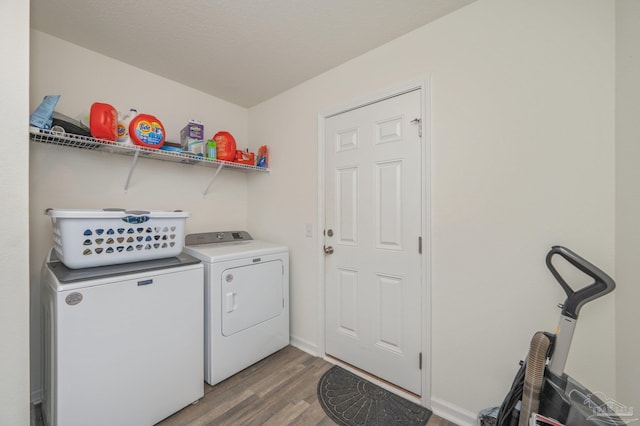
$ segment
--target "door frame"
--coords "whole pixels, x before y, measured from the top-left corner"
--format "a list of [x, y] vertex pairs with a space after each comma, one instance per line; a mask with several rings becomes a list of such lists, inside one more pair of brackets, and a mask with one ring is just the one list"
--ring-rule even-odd
[[340, 106], [330, 108], [318, 114], [318, 183], [317, 240], [318, 318], [318, 330], [317, 347], [318, 355], [332, 362], [325, 354], [325, 290], [324, 255], [323, 247], [325, 240], [323, 233], [325, 224], [325, 122], [330, 117], [415, 90], [420, 90], [422, 115], [421, 120], [423, 150], [421, 158], [421, 196], [422, 222], [421, 228], [422, 244], [421, 306], [422, 336], [422, 396], [418, 398], [382, 381], [372, 380], [378, 385], [390, 391], [412, 400], [430, 409], [431, 405], [431, 272], [432, 251], [431, 246], [431, 146], [431, 117], [430, 76], [428, 75], [420, 79], [412, 80]]

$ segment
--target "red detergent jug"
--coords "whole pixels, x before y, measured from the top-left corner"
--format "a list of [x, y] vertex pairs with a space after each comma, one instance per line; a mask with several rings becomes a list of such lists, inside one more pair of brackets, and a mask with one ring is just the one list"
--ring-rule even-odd
[[92, 104], [90, 111], [90, 130], [92, 137], [99, 139], [105, 139], [111, 141], [115, 141], [118, 139], [117, 128], [117, 124], [118, 118], [116, 109], [112, 106], [105, 103], [96, 102]]
[[225, 161], [234, 161], [236, 157], [236, 142], [233, 136], [229, 132], [225, 131], [221, 131], [216, 133], [212, 139], [216, 142], [217, 148], [217, 159]]
[[165, 143], [165, 130], [162, 124], [155, 116], [147, 114], [139, 114], [133, 118], [129, 125], [129, 134], [132, 142], [137, 145], [158, 149]]

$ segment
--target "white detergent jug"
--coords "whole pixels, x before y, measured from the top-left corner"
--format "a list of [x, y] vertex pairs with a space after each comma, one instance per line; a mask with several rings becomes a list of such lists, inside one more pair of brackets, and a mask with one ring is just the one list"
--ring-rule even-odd
[[129, 134], [129, 125], [132, 119], [138, 114], [137, 110], [132, 108], [123, 116], [119, 117], [118, 124], [117, 133], [118, 131], [118, 137], [117, 141], [126, 145], [133, 145], [133, 142], [131, 142]]

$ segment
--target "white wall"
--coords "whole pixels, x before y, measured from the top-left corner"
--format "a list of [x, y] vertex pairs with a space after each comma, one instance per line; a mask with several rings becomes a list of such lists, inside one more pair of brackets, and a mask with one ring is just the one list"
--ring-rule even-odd
[[[208, 135], [223, 127], [235, 133], [240, 147], [267, 144], [271, 150], [272, 175], [246, 176], [223, 172], [206, 199], [200, 195], [211, 174], [210, 170], [141, 160], [128, 193], [122, 190], [131, 159], [31, 143], [31, 280], [33, 309], [39, 302], [39, 268], [50, 243], [50, 224], [42, 212], [45, 207], [74, 208], [116, 206], [191, 210], [194, 215], [187, 223], [187, 232], [244, 226], [258, 236], [291, 246], [292, 337], [311, 346], [317, 344], [317, 251], [319, 233], [317, 222], [317, 113], [365, 97], [389, 87], [430, 74], [432, 91], [432, 247], [433, 259], [432, 378], [434, 398], [471, 411], [500, 403], [534, 330], [553, 330], [558, 315], [554, 304], [562, 299], [542, 261], [550, 244], [565, 244], [611, 273], [614, 263], [614, 3], [602, 0], [542, 1], [482, 0], [307, 82], [250, 110], [248, 131], [246, 110], [38, 32], [32, 32], [32, 72], [30, 110], [47, 94], [62, 94], [58, 111], [75, 116], [97, 99], [124, 109], [133, 106], [162, 118], [171, 139], [190, 117], [204, 120]], [[614, 298], [610, 296], [583, 309], [567, 370], [591, 388], [614, 396]], [[26, 307], [14, 302], [28, 291], [20, 287], [7, 301], [12, 325], [1, 329], [18, 343], [16, 351], [25, 350]], [[19, 385], [24, 384], [26, 359], [8, 362], [10, 383], [0, 385], [0, 391], [23, 403]], [[20, 259], [25, 260], [27, 246], [22, 241], [11, 249], [9, 277], [20, 282]], [[20, 172], [20, 150], [12, 139], [25, 139], [23, 128], [9, 141], [12, 156], [3, 170]], [[25, 88], [16, 83], [29, 69], [11, 65], [17, 79], [3, 87], [20, 102]], [[27, 194], [25, 176], [2, 188], [3, 195]], [[14, 225], [25, 218], [25, 210], [11, 206], [16, 218], [8, 235], [25, 235], [26, 228]], [[12, 34], [20, 34], [29, 19], [8, 21]], [[306, 222], [314, 225], [313, 239], [303, 236]], [[23, 414], [23, 408], [11, 402], [10, 416]], [[32, 353], [39, 353], [37, 330], [35, 326]], [[10, 58], [26, 50], [12, 44]], [[160, 198], [150, 193], [160, 187], [168, 196]], [[618, 342], [618, 362], [626, 345]], [[618, 261], [617, 273], [625, 272]]]
[[617, 281], [616, 300], [616, 357], [617, 399], [620, 403], [635, 408], [637, 418], [640, 413], [640, 365], [637, 361], [640, 350], [640, 312], [637, 307], [640, 296], [640, 288], [638, 284], [638, 258], [640, 254], [640, 167], [640, 147], [639, 143], [640, 127], [638, 119], [640, 115], [640, 57], [640, 3], [636, 0], [617, 0], [616, 5], [616, 151], [616, 274]]
[[[544, 257], [552, 244], [566, 245], [613, 275], [614, 261], [614, 126], [615, 28], [614, 3], [602, 0], [535, 1], [521, 0], [481, 0], [307, 82], [249, 110], [251, 142], [270, 145], [273, 170], [271, 180], [254, 180], [249, 183], [249, 226], [262, 237], [286, 243], [291, 249], [292, 338], [313, 347], [318, 344], [317, 249], [322, 230], [315, 229], [313, 238], [304, 237], [305, 223], [317, 224], [317, 114], [428, 74], [431, 80], [431, 155], [432, 293], [432, 395], [435, 402], [474, 412], [501, 402], [536, 330], [554, 330], [559, 313], [556, 305], [564, 296], [545, 267]], [[614, 296], [609, 296], [583, 309], [568, 364], [568, 372], [592, 389], [614, 396]]]
[[0, 55], [3, 59], [0, 63], [0, 126], [3, 132], [0, 144], [5, 155], [0, 156], [0, 168], [2, 175], [0, 182], [0, 213], [3, 219], [0, 225], [1, 244], [0, 249], [0, 271], [2, 271], [0, 305], [0, 425], [29, 425], [29, 287], [28, 264], [29, 243], [28, 214], [28, 172], [29, 148], [27, 143], [29, 106], [27, 97], [29, 68], [29, 3], [21, 0], [5, 0], [0, 5]]
[[[36, 393], [40, 387], [40, 268], [52, 244], [51, 223], [43, 210], [49, 206], [57, 209], [121, 207], [125, 208], [166, 210], [181, 209], [192, 214], [186, 223], [186, 233], [247, 228], [247, 179], [268, 179], [268, 175], [252, 175], [231, 171], [221, 171], [206, 197], [202, 195], [216, 169], [141, 159], [134, 171], [128, 191], [123, 190], [132, 159], [128, 157], [32, 142], [30, 165], [30, 252], [32, 327], [32, 388]], [[34, 110], [46, 94], [62, 94], [57, 111], [72, 117], [88, 110], [94, 101], [106, 102], [123, 111], [135, 106], [140, 113], [148, 113], [157, 116], [165, 127], [169, 140], [179, 140], [179, 130], [193, 117], [204, 122], [206, 136], [211, 137], [219, 130], [228, 130], [234, 135], [240, 148], [247, 146], [248, 110], [37, 31], [33, 31], [31, 42], [31, 80], [30, 109]]]

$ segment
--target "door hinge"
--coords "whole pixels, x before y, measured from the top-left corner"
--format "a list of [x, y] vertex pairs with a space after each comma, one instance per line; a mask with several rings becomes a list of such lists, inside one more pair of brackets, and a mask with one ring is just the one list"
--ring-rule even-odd
[[420, 235], [418, 238], [418, 248], [419, 254], [422, 254], [422, 238]]
[[416, 118], [410, 122], [411, 124], [418, 125], [418, 132], [420, 139], [422, 136], [422, 128], [421, 124], [422, 120], [420, 118]]
[[420, 352], [419, 355], [419, 370], [422, 370], [422, 352]]

